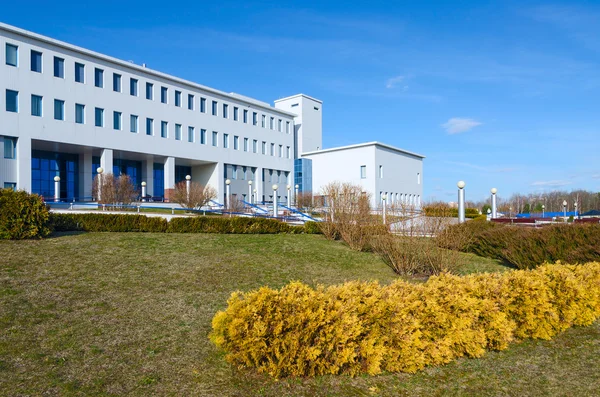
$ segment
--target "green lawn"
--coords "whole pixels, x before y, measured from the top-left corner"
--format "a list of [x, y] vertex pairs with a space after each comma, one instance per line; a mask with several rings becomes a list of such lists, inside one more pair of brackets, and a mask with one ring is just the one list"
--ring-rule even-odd
[[[374, 254], [352, 252], [342, 244], [311, 235], [236, 235], [91, 233], [56, 237], [41, 241], [0, 242], [0, 395], [174, 395], [227, 396], [448, 395], [536, 395], [569, 396], [596, 395], [600, 377], [600, 325], [571, 329], [550, 341], [529, 341], [514, 345], [507, 351], [488, 354], [481, 359], [459, 361], [443, 367], [431, 368], [416, 375], [398, 374], [354, 378], [329, 376], [312, 379], [287, 379], [276, 381], [248, 370], [239, 370], [230, 366], [207, 338], [214, 312], [225, 307], [228, 296], [235, 290], [251, 290], [263, 285], [279, 287], [291, 280], [299, 280], [313, 285], [338, 283], [353, 279], [391, 281], [396, 277]], [[462, 272], [506, 270], [497, 262], [465, 255]]]

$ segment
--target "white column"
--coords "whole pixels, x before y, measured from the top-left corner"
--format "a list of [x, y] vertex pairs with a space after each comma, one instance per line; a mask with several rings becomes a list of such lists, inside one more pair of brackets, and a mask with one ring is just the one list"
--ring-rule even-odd
[[54, 179], [54, 200], [55, 202], [59, 202], [60, 200], [60, 178], [59, 176], [55, 176]]
[[79, 182], [78, 201], [90, 200], [92, 195], [93, 179], [92, 177], [93, 173], [92, 165], [93, 163], [93, 158], [91, 150], [87, 150], [83, 153], [79, 155]]
[[154, 195], [153, 187], [154, 165], [153, 159], [151, 158], [142, 161], [142, 181], [146, 182], [146, 194], [152, 196]]
[[496, 188], [492, 188], [491, 191], [491, 201], [492, 217], [493, 219], [497, 218], [497, 205], [496, 196], [497, 190]]
[[32, 153], [31, 150], [31, 139], [28, 137], [20, 137], [17, 139], [16, 150], [17, 172], [17, 190], [26, 190], [27, 192], [31, 192], [31, 182], [32, 178], [31, 169], [32, 162], [31, 157]]
[[278, 186], [279, 185], [275, 184], [272, 186], [273, 190], [273, 216], [276, 217], [278, 216], [278, 202], [277, 198], [278, 192]]
[[256, 191], [256, 195], [255, 193], [256, 199], [255, 204], [260, 202], [262, 199], [263, 194], [264, 190], [263, 181], [263, 172], [264, 172], [262, 167], [257, 167], [255, 175], [254, 188]]
[[113, 172], [113, 150], [111, 149], [103, 149], [100, 159], [100, 167], [104, 169], [104, 174], [112, 174]]
[[459, 181], [457, 185], [459, 190], [458, 191], [458, 219], [459, 223], [464, 223], [465, 221], [465, 191], [464, 193], [465, 182], [463, 181]]
[[168, 197], [170, 192], [174, 187], [175, 183], [175, 157], [167, 157], [164, 163], [164, 181], [165, 197], [169, 198]]

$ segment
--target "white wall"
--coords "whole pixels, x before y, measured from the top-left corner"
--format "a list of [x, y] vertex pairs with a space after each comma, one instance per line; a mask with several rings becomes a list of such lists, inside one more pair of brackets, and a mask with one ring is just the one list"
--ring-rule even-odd
[[[19, 175], [7, 175], [8, 181], [17, 182], [20, 189], [31, 190], [31, 140], [68, 144], [81, 155], [90, 149], [112, 149], [116, 159], [128, 152], [142, 154], [149, 161], [163, 162], [167, 157], [174, 157], [177, 165], [198, 165], [208, 163], [227, 163], [293, 172], [293, 158], [286, 158], [286, 147], [294, 147], [293, 126], [293, 115], [271, 107], [266, 107], [255, 101], [245, 101], [236, 96], [223, 93], [124, 62], [72, 47], [64, 48], [62, 43], [14, 29], [0, 23], [0, 135], [17, 136], [22, 149], [18, 151]], [[5, 89], [19, 91], [19, 113], [5, 112]], [[5, 60], [5, 42], [19, 46], [19, 67], [7, 66]], [[284, 146], [284, 157], [261, 155], [261, 141]], [[32, 49], [43, 53], [42, 74], [30, 71], [30, 53]], [[31, 116], [31, 94], [43, 96], [43, 117]], [[54, 120], [54, 99], [65, 100], [65, 121]], [[55, 55], [64, 58], [64, 78], [53, 77], [53, 59]], [[76, 83], [74, 79], [74, 62], [85, 63], [85, 84]], [[85, 104], [85, 125], [75, 123], [75, 103]], [[104, 88], [94, 87], [94, 71], [96, 67], [104, 69]], [[275, 130], [260, 127], [261, 114], [275, 117]], [[104, 109], [104, 127], [94, 127], [96, 107]], [[121, 130], [113, 130], [113, 110], [123, 113]], [[113, 72], [121, 75], [121, 92], [113, 92]], [[130, 114], [138, 115], [138, 133], [130, 133]], [[129, 90], [131, 77], [138, 79], [138, 96], [131, 96]], [[146, 100], [146, 81], [154, 84], [154, 100]], [[146, 135], [146, 117], [154, 119], [153, 137]], [[168, 104], [160, 103], [161, 86], [168, 87]], [[168, 137], [163, 139], [160, 135], [161, 121], [168, 121]], [[182, 141], [175, 140], [175, 124], [182, 124]], [[195, 130], [194, 143], [187, 142], [188, 126], [193, 126]], [[199, 137], [201, 128], [207, 130], [207, 143], [201, 146]], [[175, 89], [181, 91], [181, 108], [174, 105]], [[219, 133], [218, 147], [213, 147], [211, 141], [212, 130]], [[188, 94], [194, 94], [194, 110], [187, 110]], [[233, 135], [240, 136], [240, 150], [233, 150]], [[206, 113], [200, 113], [200, 97], [206, 98]], [[211, 114], [213, 99], [218, 102], [218, 117]], [[222, 117], [223, 103], [228, 104], [229, 116], [226, 120]], [[229, 149], [223, 148], [223, 133], [229, 134]], [[258, 112], [258, 126], [252, 126], [252, 112]], [[243, 138], [249, 138], [249, 152], [243, 151]], [[252, 153], [252, 142], [255, 138], [258, 142], [258, 153]], [[243, 123], [243, 109], [248, 110], [248, 123]], [[291, 122], [290, 134], [285, 133], [285, 121]], [[234, 107], [238, 107], [238, 121], [233, 120]], [[282, 133], [277, 130], [278, 119], [282, 119]], [[224, 179], [222, 172], [216, 179]], [[204, 174], [201, 179], [208, 179]]]
[[282, 99], [275, 101], [275, 107], [279, 109], [297, 114], [295, 121], [296, 153], [294, 157], [300, 158], [302, 153], [310, 152], [322, 149], [322, 102], [302, 94]]

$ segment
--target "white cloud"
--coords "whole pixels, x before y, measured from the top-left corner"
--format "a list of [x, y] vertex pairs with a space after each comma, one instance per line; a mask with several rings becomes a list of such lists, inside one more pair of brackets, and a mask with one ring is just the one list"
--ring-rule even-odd
[[532, 183], [532, 186], [549, 187], [562, 187], [571, 184], [571, 182], [570, 181], [562, 180], [552, 180], [548, 181], [537, 181]]
[[[396, 76], [391, 78], [386, 81], [386, 88], [389, 89], [395, 88], [398, 84], [403, 82], [405, 80], [405, 76], [399, 75], [401, 76]], [[404, 89], [406, 89], [406, 86], [404, 86]]]
[[445, 123], [441, 125], [449, 134], [455, 134], [464, 132], [468, 131], [477, 126], [482, 125], [482, 123], [473, 119], [467, 118], [451, 118]]

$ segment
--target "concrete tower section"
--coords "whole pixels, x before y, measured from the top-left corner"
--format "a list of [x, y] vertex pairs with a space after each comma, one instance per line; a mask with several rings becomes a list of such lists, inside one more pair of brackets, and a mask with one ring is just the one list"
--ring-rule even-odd
[[294, 146], [294, 158], [300, 158], [303, 153], [318, 151], [322, 149], [322, 101], [303, 94], [298, 94], [293, 96], [288, 97], [274, 101], [275, 107], [277, 109], [297, 114], [294, 120], [295, 129], [294, 130], [294, 136], [296, 144]]

